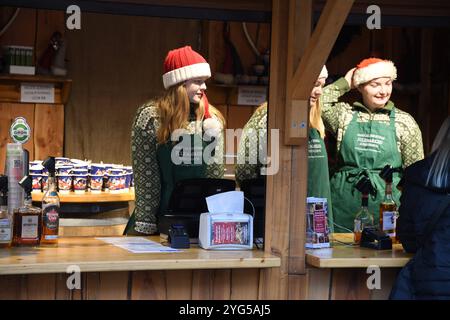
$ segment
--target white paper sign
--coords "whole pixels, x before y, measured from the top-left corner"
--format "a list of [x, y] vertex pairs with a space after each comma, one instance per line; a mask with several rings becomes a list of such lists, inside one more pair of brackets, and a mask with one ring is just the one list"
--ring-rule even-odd
[[21, 102], [42, 103], [54, 103], [55, 99], [55, 95], [54, 84], [42, 83], [21, 83]]
[[239, 86], [238, 93], [238, 105], [252, 105], [257, 106], [262, 104], [263, 103], [267, 100], [267, 87], [263, 86]]

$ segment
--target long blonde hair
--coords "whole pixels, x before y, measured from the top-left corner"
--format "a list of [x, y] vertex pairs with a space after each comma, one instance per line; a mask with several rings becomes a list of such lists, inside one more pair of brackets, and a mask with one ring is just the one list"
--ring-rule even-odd
[[321, 110], [321, 104], [319, 103], [319, 99], [317, 99], [316, 103], [310, 108], [309, 117], [309, 123], [310, 127], [317, 129], [322, 139], [324, 139], [325, 135], [325, 128], [321, 115], [322, 111]]
[[[163, 144], [170, 140], [171, 133], [180, 128], [186, 128], [189, 122], [190, 108], [190, 103], [186, 89], [183, 83], [168, 88], [163, 94], [163, 95], [156, 100], [156, 106], [158, 107], [161, 121], [160, 126], [157, 132], [157, 141], [159, 144]], [[222, 124], [224, 128], [225, 125], [225, 121], [220, 111], [215, 108], [211, 105], [209, 105], [209, 111], [211, 115], [214, 115]], [[205, 111], [204, 100], [202, 99], [196, 112], [197, 119], [203, 120]]]
[[436, 154], [430, 169], [427, 179], [427, 185], [431, 185], [439, 188], [450, 187], [450, 178], [449, 174], [450, 168], [450, 115], [443, 123], [436, 137], [432, 146], [432, 152], [436, 152]]

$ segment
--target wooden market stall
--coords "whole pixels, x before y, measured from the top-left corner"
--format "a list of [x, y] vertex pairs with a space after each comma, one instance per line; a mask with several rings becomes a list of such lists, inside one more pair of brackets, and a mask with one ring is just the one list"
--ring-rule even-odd
[[[349, 247], [335, 247], [323, 257], [319, 251], [305, 250], [305, 205], [307, 173], [307, 131], [299, 125], [307, 119], [307, 103], [312, 85], [331, 52], [342, 28], [348, 19], [364, 18], [369, 1], [339, 0], [318, 1], [308, 0], [218, 1], [190, 1], [191, 11], [185, 9], [186, 1], [129, 0], [87, 2], [81, 31], [65, 31], [65, 36], [72, 45], [68, 57], [73, 67], [69, 73], [73, 82], [72, 92], [64, 111], [64, 156], [129, 163], [129, 132], [135, 109], [123, 106], [136, 106], [160, 89], [161, 62], [167, 50], [181, 43], [201, 43], [202, 52], [211, 59], [213, 71], [219, 69], [220, 56], [214, 54], [221, 24], [174, 18], [219, 19], [228, 11], [230, 20], [260, 22], [270, 25], [265, 39], [270, 45], [270, 81], [268, 91], [269, 112], [268, 129], [280, 129], [279, 150], [279, 173], [267, 177], [265, 241], [264, 251], [213, 253], [193, 248], [184, 253], [164, 256], [146, 255], [138, 259], [115, 248], [108, 247], [91, 238], [62, 238], [58, 248], [43, 248], [34, 249], [14, 248], [9, 251], [0, 250], [0, 287], [11, 289], [0, 291], [0, 298], [29, 299], [355, 299], [386, 299], [396, 274], [409, 258], [398, 246], [390, 253], [383, 253], [380, 260], [376, 252]], [[420, 85], [427, 89], [420, 91], [417, 108], [412, 112], [423, 126], [427, 151], [442, 115], [450, 115], [449, 80], [434, 85], [429, 72], [436, 66], [431, 63], [431, 55], [442, 62], [445, 58], [430, 49], [442, 30], [433, 30], [427, 24], [420, 32], [421, 62]], [[48, 1], [37, 4], [24, 0], [13, 0], [8, 5], [24, 7], [21, 27], [26, 43], [36, 43], [37, 51], [42, 53], [49, 35], [55, 28], [64, 31], [64, 14], [63, 8]], [[393, 17], [426, 17], [428, 22], [440, 21], [439, 28], [449, 28], [439, 17], [450, 17], [450, 6], [444, 1], [419, 1], [415, 6], [406, 1], [379, 1], [384, 13]], [[226, 116], [231, 128], [241, 128], [257, 106], [243, 107], [236, 104], [230, 94], [234, 89], [211, 86], [211, 99]], [[368, 31], [354, 40], [354, 44], [330, 60], [330, 71], [340, 75], [343, 71], [345, 53], [369, 55], [369, 46], [355, 53], [360, 44], [374, 41]], [[383, 292], [367, 290], [365, 267], [375, 261], [383, 270]], [[68, 263], [79, 263], [82, 267], [82, 290], [68, 290], [65, 286], [67, 275], [63, 273]], [[387, 29], [376, 34], [387, 41], [376, 49], [395, 54], [394, 44], [403, 36], [395, 30]], [[443, 103], [440, 98], [438, 111], [429, 116], [428, 104], [435, 99], [431, 92], [447, 92]], [[148, 42], [158, 46], [139, 46], [141, 37], [148, 37]], [[38, 29], [27, 30], [25, 21], [33, 21]], [[143, 67], [130, 61], [157, 61]], [[5, 37], [20, 38], [17, 32]], [[67, 259], [74, 252], [76, 259]], [[118, 140], [115, 144], [108, 143], [111, 139]], [[148, 19], [144, 16], [165, 17]], [[37, 41], [29, 34], [37, 34]], [[0, 148], [6, 143], [2, 137]], [[446, 41], [447, 54], [450, 49]]]

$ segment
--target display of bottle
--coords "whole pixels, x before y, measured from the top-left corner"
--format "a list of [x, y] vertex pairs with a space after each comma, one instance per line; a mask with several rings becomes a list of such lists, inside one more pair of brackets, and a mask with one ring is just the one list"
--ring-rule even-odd
[[0, 248], [4, 247], [8, 247], [11, 245], [13, 232], [12, 227], [12, 218], [8, 211], [7, 197], [8, 187], [8, 181], [7, 176], [0, 175]]
[[48, 169], [48, 188], [45, 193], [42, 199], [42, 233], [41, 244], [56, 244], [58, 240], [59, 228], [59, 223], [60, 201], [57, 191], [57, 187], [55, 173], [55, 157], [49, 157], [43, 162], [43, 166]]
[[361, 238], [364, 228], [369, 227], [374, 227], [374, 218], [372, 213], [370, 213], [368, 208], [369, 194], [374, 194], [374, 189], [371, 182], [369, 178], [364, 176], [356, 183], [355, 188], [362, 194], [361, 203], [361, 207], [355, 216], [354, 223], [354, 242], [358, 244], [361, 242]]
[[368, 208], [368, 194], [363, 194], [362, 197], [362, 201], [360, 210], [358, 212], [355, 217], [354, 222], [354, 242], [358, 244], [360, 243], [363, 229], [367, 227], [373, 227], [374, 225], [374, 218], [372, 214], [370, 212]]
[[25, 198], [23, 206], [14, 210], [13, 219], [13, 246], [32, 245], [39, 245], [40, 241], [42, 225], [42, 221], [41, 209], [36, 207], [32, 206], [32, 199], [31, 195], [32, 187], [32, 178], [27, 175], [18, 184], [25, 190]]
[[385, 192], [385, 196], [383, 200], [380, 204], [380, 214], [379, 219], [380, 229], [392, 238], [393, 243], [397, 242], [396, 239], [396, 221], [398, 217], [397, 205], [393, 199], [392, 190], [392, 177], [394, 170], [389, 164], [381, 171], [380, 175], [386, 182]]
[[380, 204], [380, 229], [384, 232], [391, 237], [391, 238], [394, 243], [396, 236], [396, 222], [398, 215], [397, 206], [392, 196], [392, 183], [387, 183], [386, 186], [385, 196], [383, 200]]

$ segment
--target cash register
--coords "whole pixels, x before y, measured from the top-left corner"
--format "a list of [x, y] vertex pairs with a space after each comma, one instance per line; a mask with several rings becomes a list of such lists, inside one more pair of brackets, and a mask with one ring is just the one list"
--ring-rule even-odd
[[159, 230], [162, 237], [169, 236], [169, 230], [173, 230], [172, 226], [179, 228], [183, 227], [184, 230], [188, 235], [192, 242], [198, 241], [200, 215], [205, 212], [208, 212], [207, 204], [205, 198], [223, 192], [234, 191], [236, 187], [235, 181], [227, 179], [196, 178], [194, 179], [187, 179], [177, 182], [172, 192], [169, 202], [167, 210], [159, 219]]

